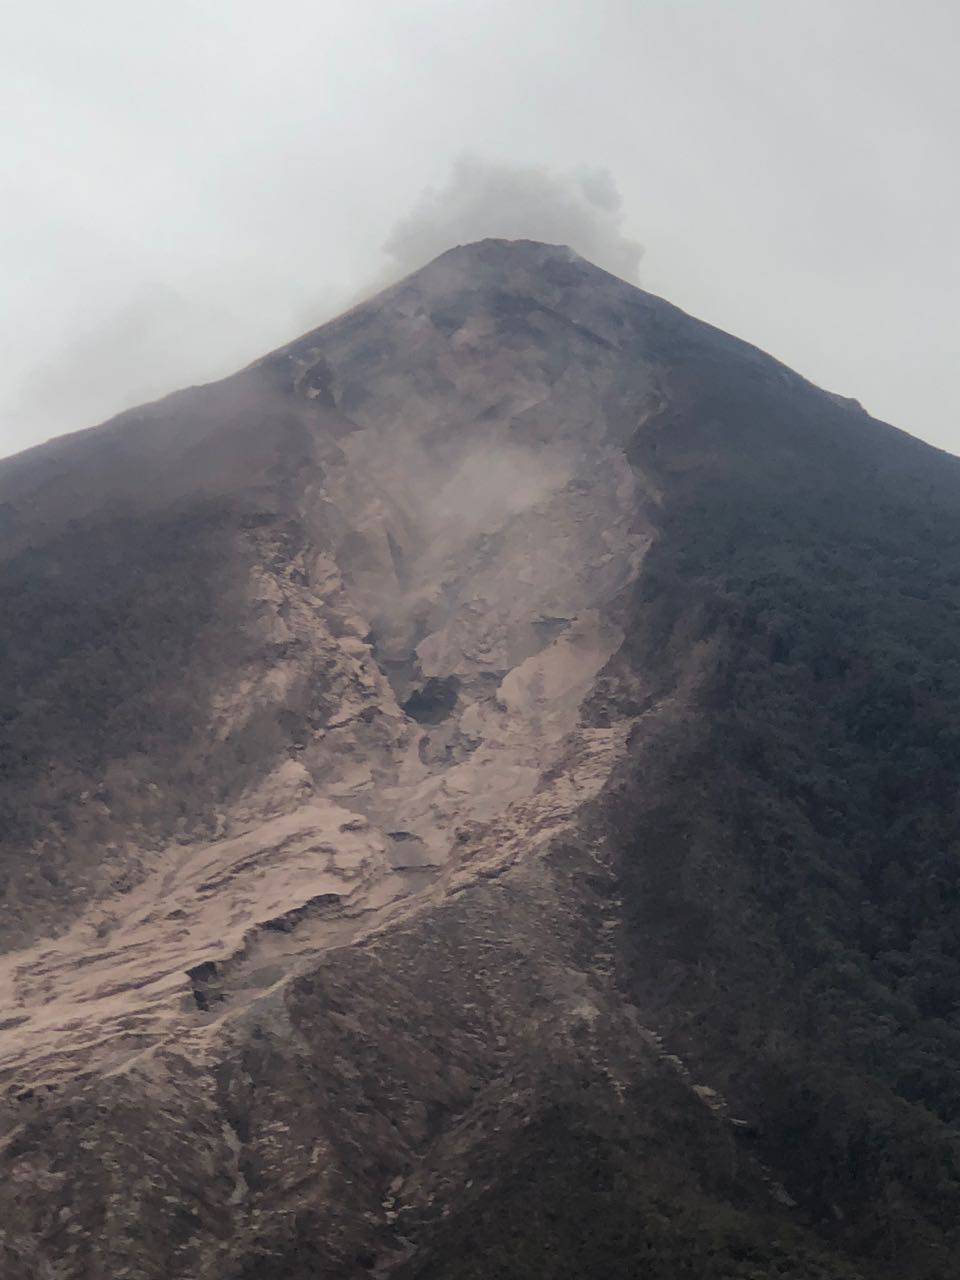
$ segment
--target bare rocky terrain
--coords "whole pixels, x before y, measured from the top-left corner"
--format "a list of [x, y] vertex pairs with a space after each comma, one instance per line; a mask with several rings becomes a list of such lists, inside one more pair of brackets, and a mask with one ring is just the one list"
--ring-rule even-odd
[[855, 402], [824, 393], [762, 354], [551, 245], [488, 241], [451, 251], [405, 281], [221, 383], [189, 390], [0, 464], [0, 818], [3, 822], [0, 982], [0, 1259], [9, 1280], [297, 1280], [325, 1277], [947, 1277], [955, 1274], [960, 1183], [960, 958], [955, 755], [960, 760], [960, 681], [954, 657], [960, 605], [960, 464], [869, 418]]

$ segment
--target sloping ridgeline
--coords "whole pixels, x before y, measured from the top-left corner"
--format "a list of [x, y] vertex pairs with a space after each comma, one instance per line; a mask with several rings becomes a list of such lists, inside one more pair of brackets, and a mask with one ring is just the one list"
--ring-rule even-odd
[[662, 493], [660, 531], [630, 606], [629, 660], [651, 682], [649, 707], [670, 707], [636, 732], [632, 769], [604, 815], [617, 827], [621, 891], [630, 923], [631, 997], [651, 1015], [665, 1043], [741, 1117], [737, 1144], [788, 1189], [794, 1230], [757, 1212], [736, 1159], [705, 1158], [703, 1127], [684, 1129], [665, 1097], [634, 1099], [630, 1123], [605, 1126], [574, 1091], [533, 1129], [509, 1183], [488, 1191], [467, 1223], [450, 1227], [439, 1253], [415, 1277], [746, 1277], [893, 1276], [932, 1280], [954, 1274], [960, 1252], [960, 842], [956, 799], [960, 767], [960, 463], [883, 424], [736, 343], [665, 311], [651, 331], [649, 354], [669, 369], [661, 408], [634, 436], [631, 461]]

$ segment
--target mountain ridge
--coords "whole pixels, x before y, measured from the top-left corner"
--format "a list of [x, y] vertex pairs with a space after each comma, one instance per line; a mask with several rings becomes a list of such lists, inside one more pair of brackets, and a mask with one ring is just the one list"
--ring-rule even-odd
[[960, 596], [957, 464], [739, 342], [554, 246], [483, 242], [461, 248], [218, 384], [186, 391], [0, 466], [3, 685], [0, 689], [6, 1020], [0, 1052], [3, 1256], [7, 1275], [258, 1280], [373, 1274], [418, 1277], [623, 1275], [947, 1278], [960, 1203], [960, 1060], [953, 931], [959, 882], [951, 760], [960, 760], [960, 680], [950, 653]]

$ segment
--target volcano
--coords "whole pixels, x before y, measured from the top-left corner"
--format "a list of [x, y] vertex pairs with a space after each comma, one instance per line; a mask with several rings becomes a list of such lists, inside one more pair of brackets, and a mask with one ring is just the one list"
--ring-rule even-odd
[[0, 463], [0, 1271], [8, 1280], [522, 1280], [728, 1280], [949, 1280], [960, 1258], [960, 463], [817, 387], [768, 356], [554, 245], [486, 240], [453, 249], [394, 287], [223, 381], [184, 391]]

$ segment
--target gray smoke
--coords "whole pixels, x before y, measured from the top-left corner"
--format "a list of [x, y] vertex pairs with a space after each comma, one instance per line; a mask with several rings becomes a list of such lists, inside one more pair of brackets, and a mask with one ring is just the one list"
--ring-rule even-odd
[[529, 239], [568, 245], [584, 257], [621, 278], [635, 282], [644, 248], [624, 234], [621, 196], [608, 170], [586, 168], [562, 175], [540, 167], [518, 167], [468, 155], [457, 161], [445, 186], [425, 190], [412, 211], [398, 221], [384, 248], [398, 274], [407, 274], [452, 246], [486, 238]]

